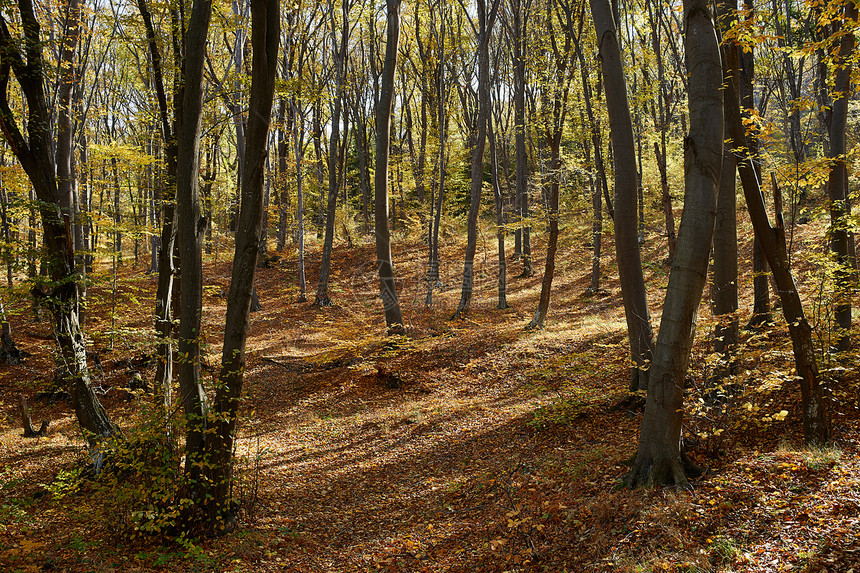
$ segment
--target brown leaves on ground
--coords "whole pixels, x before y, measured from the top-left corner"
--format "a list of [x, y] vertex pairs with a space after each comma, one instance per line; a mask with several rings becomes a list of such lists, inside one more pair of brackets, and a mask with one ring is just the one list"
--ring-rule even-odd
[[[791, 382], [790, 346], [779, 325], [749, 341], [737, 385], [766, 385], [764, 390], [737, 400], [729, 423], [716, 420], [711, 409], [695, 410], [685, 432], [696, 459], [710, 470], [689, 492], [618, 490], [618, 483], [635, 448], [642, 409], [626, 393], [626, 341], [617, 278], [604, 282], [609, 296], [581, 297], [588, 278], [575, 261], [587, 259], [582, 247], [563, 245], [548, 328], [538, 332], [523, 331], [537, 303], [540, 277], [510, 279], [508, 299], [514, 310], [496, 311], [494, 268], [479, 268], [475, 302], [465, 321], [446, 321], [459, 296], [459, 269], [455, 264], [445, 272], [432, 309], [423, 309], [422, 248], [417, 244], [395, 251], [400, 279], [399, 290], [409, 337], [386, 339], [369, 244], [336, 250], [331, 294], [335, 307], [318, 309], [297, 301], [295, 257], [290, 254], [259, 272], [257, 287], [264, 310], [253, 315], [246, 376], [247, 396], [239, 443], [236, 494], [243, 504], [241, 528], [222, 538], [195, 541], [131, 536], [128, 515], [104, 514], [99, 497], [74, 479], [84, 447], [67, 404], [33, 397], [51, 386], [53, 367], [48, 325], [21, 315], [12, 318], [20, 346], [34, 354], [22, 366], [0, 368], [3, 411], [0, 463], [0, 569], [11, 571], [367, 571], [388, 572], [439, 571], [860, 571], [860, 469], [856, 409], [837, 404], [837, 444], [831, 449], [810, 452], [799, 448], [796, 389]], [[104, 370], [94, 374], [109, 413], [127, 428], [136, 422], [140, 406], [153, 398], [144, 391], [121, 390], [136, 371], [151, 379], [148, 350], [154, 278], [127, 267], [115, 302], [105, 283], [91, 288], [89, 333]], [[209, 265], [205, 289], [206, 369], [210, 380], [217, 368], [229, 265]], [[52, 420], [48, 437], [24, 440], [15, 414], [19, 393], [29, 396], [34, 418]], [[707, 343], [700, 343], [692, 360], [690, 402], [695, 402], [709, 368]], [[856, 393], [856, 375], [832, 379], [833, 395]], [[653, 291], [666, 280], [664, 271], [650, 267]]]

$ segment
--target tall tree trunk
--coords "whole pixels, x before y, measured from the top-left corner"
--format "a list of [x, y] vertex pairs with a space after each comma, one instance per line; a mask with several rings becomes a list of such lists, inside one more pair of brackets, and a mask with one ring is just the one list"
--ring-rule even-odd
[[633, 364], [629, 384], [630, 390], [643, 389], [647, 386], [649, 365], [651, 361], [653, 338], [642, 270], [637, 231], [637, 197], [635, 152], [631, 119], [622, 62], [612, 10], [607, 0], [591, 0], [591, 9], [598, 40], [601, 65], [606, 86], [606, 98], [615, 164], [615, 204], [614, 213], [616, 252]]
[[[731, 145], [724, 143], [721, 175], [713, 242], [712, 304], [714, 313], [718, 321], [714, 331], [714, 350], [723, 356], [723, 363], [715, 371], [714, 378], [718, 379], [732, 373], [734, 369], [733, 354], [738, 338], [738, 262], [736, 196], [736, 178], [737, 160], [731, 149]], [[727, 30], [732, 18], [737, 15], [736, 2], [724, 0], [718, 3], [718, 21], [721, 31]], [[727, 44], [724, 49], [726, 60], [724, 64], [731, 81], [737, 82], [738, 71], [738, 46], [734, 44]], [[740, 101], [726, 101], [726, 105], [738, 106]], [[728, 133], [728, 124], [724, 123], [724, 132]]]
[[[852, 273], [848, 238], [851, 212], [848, 194], [847, 147], [846, 131], [848, 114], [848, 103], [851, 92], [850, 82], [853, 65], [850, 59], [854, 49], [855, 38], [852, 32], [848, 31], [841, 37], [838, 58], [834, 65], [836, 70], [835, 75], [829, 126], [830, 144], [829, 154], [830, 162], [830, 169], [827, 186], [830, 204], [830, 248], [837, 266], [835, 273], [836, 291], [834, 303], [834, 317], [837, 330], [835, 348], [842, 353], [850, 348]], [[835, 24], [838, 28], [837, 33], [855, 23], [858, 11], [855, 3], [849, 0], [845, 5], [842, 21]]]
[[[596, 177], [590, 168], [588, 178], [591, 189], [592, 209], [592, 261], [589, 285], [584, 294], [587, 296], [592, 296], [600, 292], [601, 259], [603, 228], [602, 198], [601, 197], [600, 178]], [[591, 154], [591, 147], [590, 142], [586, 139], [582, 143], [586, 158], [587, 165], [592, 165]]]
[[246, 168], [241, 184], [241, 199], [230, 290], [228, 297], [221, 368], [213, 406], [214, 413], [213, 432], [206, 442], [204, 455], [207, 495], [200, 496], [205, 501], [207, 524], [214, 531], [230, 529], [234, 526], [234, 506], [230, 500], [233, 452], [245, 365], [245, 352], [256, 263], [259, 256], [264, 206], [264, 194], [263, 189], [268, 131], [273, 102], [280, 30], [279, 0], [251, 0], [252, 77], [246, 146]]
[[189, 479], [189, 498], [199, 502], [202, 490], [197, 482], [207, 462], [201, 456], [208, 432], [206, 395], [200, 380], [200, 351], [202, 335], [202, 288], [203, 284], [202, 243], [206, 223], [201, 214], [198, 177], [199, 171], [199, 152], [203, 89], [203, 69], [207, 37], [212, 9], [211, 0], [194, 0], [184, 41], [184, 50], [182, 114], [177, 131], [178, 146], [176, 188], [176, 207], [177, 221], [183, 222], [177, 229], [178, 251], [181, 259], [179, 310], [178, 351], [180, 358], [177, 367], [180, 395], [186, 418], [186, 452], [185, 471]]
[[335, 91], [333, 103], [333, 110], [330, 122], [330, 139], [328, 155], [328, 190], [326, 206], [325, 231], [319, 281], [314, 302], [315, 306], [323, 307], [333, 305], [328, 293], [334, 235], [334, 230], [339, 180], [341, 111], [343, 107], [345, 74], [350, 25], [349, 20], [349, 6], [347, 0], [342, 0], [341, 32], [339, 41], [337, 41], [336, 26], [333, 5], [330, 5], [330, 15], [332, 40], [335, 47], [334, 59], [335, 69]]
[[[6, 140], [32, 183], [38, 200], [44, 236], [45, 258], [51, 281], [50, 291], [43, 300], [52, 313], [54, 332], [58, 345], [66, 382], [79, 423], [91, 445], [117, 434], [119, 430], [108, 418], [93, 389], [86, 361], [85, 342], [79, 323], [79, 294], [76, 283], [74, 250], [70, 213], [64, 213], [56, 175], [56, 152], [71, 144], [72, 138], [58, 138], [52, 142], [50, 115], [47, 103], [40, 26], [31, 0], [19, 0], [18, 7], [23, 35], [23, 42], [11, 37], [4, 15], [0, 15], [0, 50], [5, 55], [0, 64], [0, 127]], [[8, 88], [13, 71], [28, 106], [27, 139], [21, 131], [9, 104]], [[62, 51], [60, 67], [73, 66], [76, 49]], [[80, 20], [70, 20], [70, 28], [77, 30]], [[96, 455], [96, 466], [101, 457]]]
[[277, 250], [282, 252], [286, 245], [286, 240], [290, 205], [288, 169], [289, 135], [292, 131], [287, 122], [293, 120], [292, 114], [287, 118], [285, 98], [281, 97], [279, 105], [277, 150], [278, 160], [277, 169], [278, 175], [277, 179], [278, 195], [278, 213]]
[[[754, 292], [752, 316], [747, 327], [755, 327], [772, 321], [771, 311], [767, 262], [763, 253], [760, 240], [756, 234], [753, 241], [753, 288]], [[749, 45], [739, 54], [739, 87], [738, 91], [741, 103], [741, 108], [745, 117], [752, 118], [756, 109], [753, 81], [755, 77], [755, 56], [754, 47]], [[751, 175], [755, 176], [760, 186], [762, 181], [761, 166], [759, 154], [759, 140], [756, 132], [753, 128], [746, 137], [745, 148], [749, 150], [752, 166], [754, 170]], [[745, 0], [744, 5], [749, 21], [753, 21], [755, 17], [755, 7], [751, 0]]]
[[[776, 227], [770, 225], [754, 161], [755, 156], [750, 149], [749, 154], [739, 157], [738, 168], [751, 221], [773, 274], [779, 292], [784, 317], [789, 328], [801, 392], [801, 402], [804, 437], [808, 444], [823, 444], [829, 439], [829, 420], [822, 390], [819, 384], [819, 376], [812, 337], [812, 330], [806, 318], [800, 297], [794, 282], [787, 253], [781, 194], [773, 176]], [[739, 108], [729, 104], [724, 107], [732, 146], [735, 150], [747, 147], [746, 132]], [[737, 96], [737, 88], [731, 80], [725, 83], [726, 102], [733, 102]]]
[[681, 441], [681, 426], [683, 410], [683, 392], [698, 310], [707, 276], [708, 261], [714, 227], [717, 196], [722, 162], [723, 140], [723, 76], [718, 42], [711, 13], [705, 0], [684, 0], [685, 48], [689, 78], [689, 108], [691, 129], [685, 140], [685, 200], [674, 263], [671, 269], [649, 383], [638, 449], [633, 465], [625, 480], [627, 486], [672, 484], [687, 485], [685, 470], [691, 469], [691, 464], [683, 453]]
[[364, 227], [364, 232], [368, 234], [370, 223], [370, 212], [369, 208], [370, 196], [369, 168], [368, 161], [369, 155], [368, 151], [367, 130], [363, 116], [363, 112], [359, 109], [360, 105], [360, 98], [356, 98], [356, 102], [353, 123], [353, 129], [356, 136], [356, 141], [355, 141], [359, 175], [359, 187], [362, 199], [362, 211]]
[[294, 130], [293, 139], [296, 169], [297, 218], [298, 236], [298, 262], [299, 302], [305, 302], [306, 298], [305, 251], [304, 245], [305, 235], [304, 198], [303, 178], [304, 132], [302, 125], [304, 121], [300, 113], [300, 106], [293, 100], [292, 105], [295, 118], [293, 126]]
[[387, 0], [387, 33], [385, 54], [380, 86], [380, 98], [377, 103], [376, 124], [377, 137], [376, 144], [375, 188], [375, 225], [377, 264], [380, 286], [380, 294], [383, 304], [388, 333], [404, 334], [405, 330], [398, 299], [392, 262], [388, 213], [389, 200], [388, 187], [388, 176], [390, 121], [392, 112], [397, 54], [400, 32], [400, 0]]
[[505, 309], [509, 308], [506, 297], [506, 283], [505, 224], [503, 206], [503, 196], [500, 183], [496, 137], [491, 115], [488, 120], [489, 149], [492, 175], [492, 183], [495, 199], [498, 254], [499, 273], [498, 278], [498, 300], [497, 309]]
[[[425, 301], [425, 308], [431, 308], [434, 288], [441, 285], [439, 270], [439, 258], [438, 241], [447, 171], [447, 142], [448, 116], [446, 112], [445, 72], [446, 50], [445, 44], [446, 36], [445, 3], [439, 3], [441, 15], [437, 40], [439, 47], [439, 61], [437, 67], [437, 107], [435, 111], [437, 115], [439, 145], [437, 163], [437, 190], [435, 194], [435, 205], [431, 203], [431, 215], [428, 222], [428, 256], [427, 291]], [[431, 13], [431, 24], [433, 32], [436, 33], [434, 13]]]
[[659, 142], [654, 142], [655, 159], [657, 163], [661, 186], [661, 201], [664, 214], [668, 253], [668, 265], [672, 264], [674, 257], [677, 239], [675, 229], [674, 215], [667, 170], [667, 133], [671, 116], [669, 106], [662, 51], [660, 43], [660, 30], [662, 22], [664, 6], [660, 5], [654, 7], [650, 1], [647, 5], [651, 32], [651, 40], [657, 67], [657, 84], [658, 94], [656, 112], [654, 116], [654, 121], [659, 124], [660, 138]]
[[486, 143], [487, 125], [489, 114], [489, 38], [497, 12], [500, 0], [492, 0], [489, 14], [486, 0], [477, 0], [478, 22], [478, 98], [477, 139], [472, 149], [470, 205], [467, 223], [467, 240], [461, 294], [461, 298], [453, 318], [461, 318], [469, 309], [474, 290], [474, 260], [477, 244], [477, 223], [481, 200], [481, 192], [483, 184], [483, 157]]
[[[149, 10], [145, 0], [138, 0], [138, 8], [145, 26], [148, 47], [150, 54], [154, 86], [156, 92], [166, 168], [161, 184], [160, 198], [162, 218], [158, 257], [158, 277], [155, 308], [156, 354], [157, 359], [154, 387], [169, 440], [173, 438], [173, 426], [171, 419], [173, 408], [173, 305], [176, 283], [175, 253], [176, 233], [176, 212], [175, 208], [177, 163], [176, 124], [172, 126], [164, 82], [162, 58]], [[173, 25], [173, 47], [180, 45], [179, 28]], [[174, 103], [174, 121], [178, 122], [182, 110]], [[181, 101], [181, 93], [177, 87], [174, 91], [174, 102]], [[174, 57], [175, 62], [181, 61], [181, 52], [175, 52]], [[174, 11], [171, 17], [176, 18]]]
[[526, 88], [526, 67], [527, 29], [531, 0], [516, 0], [513, 9], [513, 53], [515, 124], [516, 201], [518, 214], [520, 218], [521, 240], [522, 277], [529, 277], [534, 275], [531, 252], [529, 212], [528, 173], [528, 158], [526, 146], [526, 108], [525, 104]]

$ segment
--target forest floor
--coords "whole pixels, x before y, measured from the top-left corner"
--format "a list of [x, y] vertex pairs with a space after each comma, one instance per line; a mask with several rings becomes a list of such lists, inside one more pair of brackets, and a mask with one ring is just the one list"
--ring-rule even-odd
[[[831, 398], [835, 442], [828, 448], [809, 450], [802, 446], [797, 385], [793, 382], [791, 348], [784, 321], [744, 335], [726, 406], [706, 408], [700, 398], [715, 366], [708, 335], [715, 323], [703, 303], [690, 370], [684, 436], [693, 458], [707, 470], [689, 489], [625, 490], [618, 486], [636, 447], [643, 403], [626, 389], [629, 365], [624, 320], [611, 240], [604, 241], [604, 294], [585, 298], [590, 262], [585, 230], [563, 230], [547, 328], [537, 332], [523, 330], [537, 306], [545, 246], [539, 238], [534, 245], [536, 276], [520, 278], [521, 263], [508, 262], [509, 310], [496, 310], [496, 255], [491, 240], [479, 241], [475, 300], [465, 320], [449, 320], [459, 298], [462, 246], [447, 236], [443, 252], [443, 288], [425, 310], [424, 248], [420, 240], [397, 237], [394, 256], [408, 338], [386, 339], [370, 239], [335, 249], [330, 309], [299, 303], [295, 251], [259, 273], [257, 286], [263, 309], [252, 316], [235, 493], [241, 504], [238, 529], [215, 539], [176, 539], [134, 531], [146, 507], [86, 477], [87, 452], [68, 403], [38, 398], [53, 385], [53, 345], [48, 320], [35, 321], [26, 300], [7, 301], [17, 344], [33, 355], [17, 366], [0, 365], [0, 571], [285, 571], [292, 572], [451, 571], [753, 571], [860, 572], [860, 436], [857, 357], [821, 364]], [[126, 260], [113, 292], [109, 264], [100, 268], [90, 289], [88, 335], [103, 369], [93, 367], [107, 411], [131, 437], [138, 435], [153, 396], [124, 388], [135, 371], [151, 381], [151, 315], [155, 278]], [[222, 251], [218, 263], [208, 257], [205, 292], [205, 374], [210, 381], [217, 371], [230, 269]], [[668, 273], [656, 230], [643, 253], [656, 332]], [[51, 420], [47, 437], [23, 438], [17, 404], [22, 393], [29, 398], [34, 421]], [[749, 318], [751, 280], [747, 272], [742, 283], [741, 324]], [[126, 473], [116, 491], [148, 487], [138, 474]], [[308, 253], [311, 302], [318, 269], [318, 249]], [[817, 271], [799, 262], [806, 291], [814, 292]], [[823, 242], [812, 234], [795, 248], [820, 251]], [[749, 268], [747, 241], [741, 267]]]

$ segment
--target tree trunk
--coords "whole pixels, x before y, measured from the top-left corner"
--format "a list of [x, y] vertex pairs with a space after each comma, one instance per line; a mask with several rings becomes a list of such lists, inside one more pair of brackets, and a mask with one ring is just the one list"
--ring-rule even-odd
[[389, 201], [388, 182], [390, 122], [392, 112], [397, 54], [400, 32], [400, 0], [387, 0], [387, 33], [385, 54], [380, 86], [380, 98], [377, 103], [376, 126], [375, 209], [375, 226], [377, 265], [380, 285], [380, 295], [382, 299], [388, 334], [404, 334], [405, 330], [398, 299], [392, 262], [388, 213]]
[[615, 165], [615, 204], [614, 213], [616, 252], [633, 364], [631, 371], [629, 386], [631, 390], [644, 389], [647, 385], [649, 365], [651, 361], [653, 338], [642, 270], [637, 231], [637, 191], [635, 153], [631, 118], [621, 56], [612, 11], [608, 0], [591, 0], [591, 9], [598, 40], [601, 65], [606, 86], [606, 101], [610, 119], [610, 127]]
[[529, 277], [534, 275], [531, 253], [529, 213], [528, 173], [528, 158], [526, 146], [526, 132], [527, 128], [525, 103], [526, 87], [526, 72], [527, 28], [529, 14], [530, 0], [516, 0], [513, 11], [513, 55], [515, 122], [516, 204], [520, 221], [522, 270], [521, 277]]
[[472, 149], [470, 204], [467, 223], [467, 240], [460, 302], [452, 318], [462, 318], [469, 309], [474, 290], [474, 260], [477, 244], [477, 223], [480, 207], [483, 182], [483, 157], [486, 143], [487, 125], [489, 114], [489, 38], [497, 12], [500, 0], [491, 0], [491, 7], [489, 15], [487, 11], [486, 0], [477, 0], [478, 22], [478, 57], [479, 61], [478, 92], [477, 139]]
[[328, 154], [328, 188], [325, 225], [325, 232], [319, 280], [314, 305], [319, 307], [332, 306], [332, 302], [328, 293], [328, 286], [330, 277], [338, 187], [339, 182], [341, 113], [344, 95], [345, 70], [350, 28], [347, 1], [343, 0], [340, 41], [336, 43], [336, 27], [332, 5], [330, 15], [332, 42], [338, 45], [335, 49], [334, 58], [335, 62], [335, 91], [333, 105], [333, 110], [330, 122], [330, 140]]
[[[853, 65], [849, 60], [854, 50], [854, 34], [850, 31], [841, 37], [835, 75], [830, 118], [830, 147], [829, 151], [830, 169], [827, 185], [830, 205], [830, 249], [837, 265], [835, 273], [836, 292], [834, 302], [834, 315], [836, 330], [836, 349], [841, 352], [847, 351], [850, 345], [852, 280], [853, 273], [850, 262], [848, 240], [851, 212], [848, 194], [847, 147], [846, 131], [848, 114], [848, 103], [851, 92], [850, 79]], [[840, 32], [842, 27], [847, 27], [857, 19], [857, 6], [852, 2], [846, 2], [844, 10], [843, 21], [834, 23]]]
[[[22, 43], [11, 37], [4, 17], [0, 16], [0, 50], [5, 56], [0, 64], [0, 127], [7, 142], [30, 179], [39, 202], [48, 271], [52, 282], [49, 294], [43, 301], [52, 313], [55, 338], [58, 344], [67, 387], [71, 396], [78, 421], [92, 448], [104, 439], [118, 434], [119, 430], [108, 418], [93, 389], [86, 361], [84, 337], [79, 325], [79, 294], [76, 282], [74, 249], [70, 214], [62, 212], [62, 202], [56, 177], [56, 153], [72, 142], [71, 138], [52, 140], [50, 114], [46, 99], [40, 27], [31, 0], [20, 0], [18, 4], [24, 38]], [[27, 140], [19, 129], [9, 105], [8, 92], [10, 72], [14, 72], [28, 107]], [[73, 58], [75, 50], [63, 51], [63, 58]], [[77, 34], [78, 21], [70, 21], [69, 27]], [[72, 60], [61, 60], [60, 67], [73, 66]]]
[[674, 262], [671, 270], [649, 383], [638, 449], [633, 465], [624, 482], [629, 486], [674, 484], [687, 485], [686, 471], [692, 466], [681, 451], [681, 426], [683, 410], [683, 392], [698, 310], [707, 276], [708, 261], [714, 227], [717, 196], [722, 162], [723, 140], [723, 76], [718, 42], [708, 3], [704, 0], [684, 0], [685, 48], [689, 78], [689, 109], [691, 130], [685, 140], [685, 203]]
[[[751, 153], [738, 158], [738, 168], [751, 221], [778, 288], [784, 317], [789, 327], [800, 385], [804, 436], [807, 444], [823, 444], [829, 439], [829, 421], [822, 390], [819, 384], [819, 378], [812, 337], [812, 330], [805, 316], [800, 297], [795, 285], [788, 258], [782, 208], [782, 199], [774, 177], [773, 181], [775, 196], [776, 227], [770, 226], [761, 189]], [[739, 108], [732, 105], [725, 105], [726, 117], [733, 149], [743, 149], [747, 147], [746, 133]], [[735, 101], [737, 89], [732, 81], [727, 81], [725, 90], [727, 103]]]
[[288, 179], [288, 159], [289, 135], [292, 130], [286, 121], [293, 121], [294, 117], [290, 113], [289, 120], [286, 112], [286, 100], [282, 97], [280, 101], [278, 117], [278, 138], [277, 142], [278, 168], [277, 186], [279, 190], [278, 212], [279, 216], [277, 236], [277, 251], [282, 252], [286, 245], [286, 241], [290, 203]]
[[204, 453], [207, 495], [201, 496], [207, 508], [206, 515], [208, 527], [216, 533], [231, 529], [235, 524], [234, 507], [230, 498], [232, 470], [232, 459], [245, 365], [245, 352], [256, 263], [260, 253], [259, 246], [262, 228], [264, 205], [263, 189], [267, 136], [273, 102], [280, 30], [279, 0], [251, 0], [252, 78], [247, 130], [245, 171], [241, 186], [241, 200], [230, 290], [228, 297], [221, 368], [214, 403], [214, 431], [205, 443]]
[[304, 121], [300, 111], [300, 105], [292, 101], [293, 112], [295, 116], [293, 141], [296, 167], [297, 218], [298, 236], [298, 262], [299, 302], [305, 302], [307, 288], [305, 270], [305, 250], [304, 246], [305, 232], [303, 173], [304, 141], [304, 132], [301, 125]]
[[497, 309], [503, 310], [509, 308], [506, 297], [506, 283], [505, 224], [503, 206], [503, 195], [501, 190], [496, 143], [496, 138], [491, 116], [488, 117], [488, 126], [489, 148], [492, 174], [492, 185], [494, 190], [496, 215], [499, 274], [498, 279], [498, 300]]
[[[717, 367], [713, 379], [719, 379], [734, 372], [733, 354], [738, 338], [738, 263], [736, 197], [736, 171], [737, 161], [728, 144], [724, 143], [721, 175], [713, 242], [712, 306], [714, 314], [718, 321], [714, 331], [714, 350], [723, 356], [723, 363]], [[731, 81], [737, 81], [738, 71], [738, 47], [732, 43], [725, 47], [727, 74], [731, 74]], [[732, 17], [737, 13], [736, 6], [727, 1], [721, 1], [718, 5], [718, 23], [722, 30], [726, 30]], [[725, 105], [739, 105], [739, 101], [729, 102]], [[728, 132], [728, 126], [724, 123], [724, 132]]]
[[[440, 286], [438, 241], [447, 170], [447, 135], [448, 121], [445, 104], [446, 100], [445, 87], [445, 38], [446, 33], [444, 3], [440, 3], [441, 15], [437, 41], [439, 45], [439, 62], [437, 68], [437, 107], [436, 111], [439, 134], [439, 146], [437, 164], [438, 175], [435, 205], [431, 205], [431, 215], [428, 222], [428, 247], [429, 255], [428, 260], [427, 291], [425, 299], [425, 308], [431, 308], [434, 288]], [[432, 30], [436, 33], [434, 13], [430, 13]]]
[[5, 312], [5, 307], [2, 299], [0, 299], [0, 361], [4, 362], [10, 365], [18, 365], [22, 359], [24, 355], [17, 347], [12, 336], [12, 329]]
[[178, 250], [181, 262], [180, 279], [178, 349], [180, 359], [177, 366], [180, 394], [186, 418], [186, 451], [185, 472], [189, 479], [189, 499], [199, 500], [201, 484], [196, 483], [207, 461], [200, 457], [208, 434], [206, 395], [200, 380], [200, 349], [202, 338], [202, 288], [203, 284], [202, 243], [206, 220], [202, 218], [198, 183], [200, 131], [203, 93], [203, 68], [208, 30], [212, 9], [211, 0], [194, 0], [184, 43], [184, 70], [181, 119], [178, 123], [177, 136], [178, 146], [176, 188], [176, 207], [177, 221], [184, 223], [177, 227]]
[[[759, 238], [755, 236], [753, 242], [753, 312], [747, 328], [754, 328], [762, 324], [768, 323], [772, 321], [768, 277], [768, 269], [766, 260], [762, 250]], [[755, 75], [755, 57], [754, 48], [748, 45], [739, 55], [739, 95], [743, 112], [746, 117], [751, 119], [755, 111], [755, 96], [753, 82]], [[745, 148], [749, 150], [752, 165], [754, 169], [753, 173], [760, 187], [762, 180], [759, 153], [759, 141], [755, 129], [751, 129], [746, 139]], [[748, 14], [747, 18], [752, 22], [755, 17], [754, 6], [751, 1], [745, 0], [745, 9]]]
[[[176, 269], [174, 265], [176, 234], [176, 212], [175, 208], [177, 163], [177, 145], [175, 127], [171, 122], [164, 83], [162, 59], [150, 13], [145, 0], [138, 0], [138, 7], [145, 26], [152, 67], [153, 80], [159, 108], [160, 129], [164, 143], [165, 174], [160, 195], [162, 218], [162, 228], [159, 242], [160, 248], [157, 255], [158, 275], [155, 309], [156, 351], [157, 362], [154, 384], [155, 393], [165, 424], [165, 429], [169, 439], [173, 437], [171, 418], [173, 410], [173, 348], [172, 335], [174, 318], [172, 303], [174, 299], [176, 283]], [[182, 110], [174, 103], [174, 120], [178, 121]], [[179, 29], [174, 29], [174, 47], [179, 43]], [[174, 102], [181, 101], [181, 93], [175, 89]], [[181, 54], [174, 54], [175, 59], [181, 58]]]

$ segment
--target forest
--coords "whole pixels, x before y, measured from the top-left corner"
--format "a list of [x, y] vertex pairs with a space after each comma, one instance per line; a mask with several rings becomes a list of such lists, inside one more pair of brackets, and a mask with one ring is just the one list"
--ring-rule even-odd
[[414, 0], [166, 0], [13, 0], [0, 5], [0, 375], [0, 567], [3, 571], [576, 572], [860, 571], [860, 334], [852, 315], [859, 283], [855, 238], [860, 105], [855, 38], [860, 24], [856, 0]]

